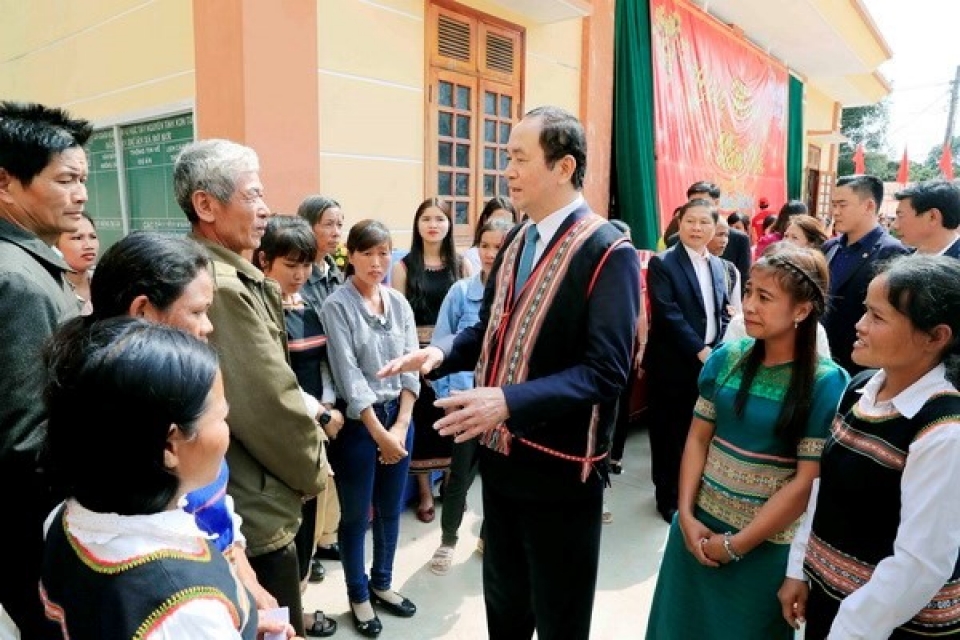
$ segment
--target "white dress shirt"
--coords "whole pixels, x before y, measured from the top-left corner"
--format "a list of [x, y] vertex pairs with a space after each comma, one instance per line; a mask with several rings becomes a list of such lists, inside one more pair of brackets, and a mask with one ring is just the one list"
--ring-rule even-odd
[[955, 245], [960, 237], [960, 235], [956, 235], [953, 240], [953, 241], [948, 244], [935, 255], [939, 255], [937, 256], [942, 256]]
[[534, 269], [540, 259], [566, 218], [584, 203], [582, 195], [578, 194], [576, 198], [569, 204], [552, 213], [534, 225], [539, 233], [539, 238], [537, 242], [533, 260]]
[[718, 333], [718, 328], [716, 318], [716, 305], [713, 279], [709, 262], [710, 254], [705, 247], [699, 254], [688, 246], [682, 245], [690, 259], [697, 277], [706, 314], [706, 332], [704, 340], [705, 344], [712, 345], [716, 340]]
[[[910, 444], [901, 482], [900, 523], [894, 543], [894, 553], [878, 564], [869, 581], [842, 601], [828, 640], [856, 640], [888, 637], [894, 629], [913, 618], [947, 582], [957, 561], [960, 548], [960, 501], [957, 497], [957, 488], [960, 484], [960, 422], [949, 421]], [[944, 365], [939, 365], [889, 401], [877, 401], [877, 395], [886, 377], [881, 370], [865, 386], [857, 407], [866, 416], [887, 416], [895, 412], [912, 419], [932, 395], [957, 389], [946, 379]], [[815, 483], [805, 517], [792, 543], [787, 572], [787, 577], [803, 579], [802, 566], [814, 514], [819, 485]]]

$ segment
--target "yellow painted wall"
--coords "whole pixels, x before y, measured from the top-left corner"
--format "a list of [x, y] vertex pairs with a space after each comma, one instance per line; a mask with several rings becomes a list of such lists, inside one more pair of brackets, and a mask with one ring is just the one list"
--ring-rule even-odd
[[192, 102], [194, 98], [194, 57], [191, 0], [98, 0], [94, 2], [65, 2], [61, 0], [6, 0], [0, 3], [4, 17], [0, 30], [0, 95], [10, 99], [35, 101], [63, 106], [75, 114], [98, 122], [113, 121], [126, 116], [161, 111], [167, 106]]
[[828, 23], [832, 25], [838, 34], [842, 34], [846, 43], [859, 57], [863, 63], [871, 69], [875, 69], [890, 57], [888, 53], [877, 39], [877, 35], [864, 21], [864, 17], [854, 6], [854, 0], [813, 0], [817, 7]]
[[[806, 131], [832, 131], [834, 127], [834, 117], [836, 102], [830, 97], [815, 86], [816, 85], [806, 84], [804, 123]], [[821, 162], [819, 167], [821, 171], [830, 172], [834, 171], [831, 161], [832, 156], [831, 149], [837, 146], [814, 140], [807, 143], [817, 144], [821, 150]]]
[[460, 0], [463, 5], [509, 21], [526, 28], [526, 59], [524, 93], [524, 106], [526, 110], [545, 105], [560, 106], [579, 116], [580, 104], [580, 78], [583, 19], [575, 19], [549, 24], [537, 24], [522, 15], [504, 10], [500, 5], [483, 0]]
[[409, 244], [412, 215], [423, 197], [425, 93], [424, 65], [425, 29], [423, 0], [321, 0], [318, 4], [318, 55], [320, 127], [320, 183], [322, 192], [341, 201], [349, 225], [364, 218], [376, 218], [384, 221], [393, 232], [395, 243], [401, 247]]
[[525, 86], [525, 106], [528, 110], [535, 107], [545, 105], [559, 106], [579, 115], [580, 103], [582, 20], [576, 19], [552, 24], [531, 26], [527, 32], [527, 52]]
[[804, 125], [807, 130], [826, 131], [832, 130], [833, 126], [834, 109], [835, 101], [825, 93], [819, 90], [815, 85], [809, 83], [805, 84], [805, 102]]
[[[409, 246], [413, 213], [424, 195], [425, 84], [425, 0], [320, 0], [318, 7], [318, 41], [320, 128], [320, 191], [339, 200], [343, 206], [348, 225], [367, 217], [380, 219], [388, 225], [398, 246]], [[576, 20], [540, 26], [485, 0], [465, 0], [460, 4], [526, 28], [526, 73], [523, 102], [527, 109], [544, 104], [556, 104], [577, 113], [580, 105], [580, 61], [582, 20]]]

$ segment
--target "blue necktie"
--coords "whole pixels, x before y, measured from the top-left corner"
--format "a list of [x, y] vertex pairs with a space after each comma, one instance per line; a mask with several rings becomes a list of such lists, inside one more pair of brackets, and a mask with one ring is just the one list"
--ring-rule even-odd
[[519, 292], [523, 287], [527, 280], [533, 268], [534, 259], [534, 255], [536, 251], [536, 244], [539, 238], [539, 233], [535, 224], [531, 224], [526, 230], [524, 244], [516, 277], [515, 291]]

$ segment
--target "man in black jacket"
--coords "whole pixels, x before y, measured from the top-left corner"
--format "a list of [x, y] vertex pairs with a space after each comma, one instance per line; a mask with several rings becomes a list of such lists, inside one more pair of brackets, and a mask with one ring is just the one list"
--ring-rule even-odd
[[38, 104], [0, 103], [0, 363], [0, 485], [4, 490], [2, 505], [8, 521], [0, 529], [0, 548], [5, 549], [0, 567], [0, 603], [18, 626], [23, 638], [43, 637], [44, 615], [38, 594], [39, 574], [43, 546], [42, 523], [54, 504], [37, 467], [44, 431], [45, 413], [42, 401], [41, 348], [60, 323], [79, 314], [79, 304], [63, 275], [69, 268], [51, 248], [62, 232], [77, 231], [88, 194], [84, 184], [89, 173], [83, 146], [93, 131], [89, 122], [70, 118], [66, 112]]
[[[747, 234], [731, 228], [727, 245], [721, 257], [735, 265], [740, 274], [740, 283], [742, 292], [748, 279], [751, 265], [751, 255], [750, 240]], [[691, 185], [687, 191], [688, 201], [696, 199], [705, 199], [713, 202], [715, 206], [719, 206], [721, 191], [717, 185], [711, 182], [700, 181]], [[674, 246], [677, 241], [677, 221], [675, 217], [665, 233], [665, 243], [668, 248]]]
[[836, 229], [841, 235], [828, 241], [822, 248], [830, 268], [830, 303], [823, 321], [829, 340], [832, 356], [852, 376], [864, 369], [852, 361], [851, 354], [856, 335], [855, 325], [863, 314], [863, 306], [868, 286], [879, 263], [887, 259], [908, 253], [908, 249], [885, 231], [878, 221], [878, 211], [883, 198], [883, 182], [869, 174], [840, 177], [833, 194], [832, 209]]

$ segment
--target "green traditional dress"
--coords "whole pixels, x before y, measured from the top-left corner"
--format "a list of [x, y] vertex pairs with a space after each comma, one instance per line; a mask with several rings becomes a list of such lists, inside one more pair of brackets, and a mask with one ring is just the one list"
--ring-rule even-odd
[[[758, 368], [742, 418], [737, 416], [733, 408], [742, 377], [742, 368], [737, 366], [755, 342], [749, 338], [721, 345], [705, 363], [699, 381], [700, 395], [693, 414], [715, 425], [696, 503], [695, 517], [716, 533], [737, 532], [751, 522], [764, 503], [794, 477], [798, 460], [818, 460], [848, 378], [845, 372], [829, 359], [821, 359], [816, 373], [811, 412], [804, 436], [796, 446], [777, 437], [775, 427], [790, 379], [793, 363]], [[776, 594], [784, 578], [789, 548], [797, 522], [758, 546], [740, 561], [713, 568], [702, 566], [687, 549], [676, 517], [671, 527], [659, 575], [646, 636], [648, 640], [681, 639], [790, 640], [794, 632], [784, 620]]]

